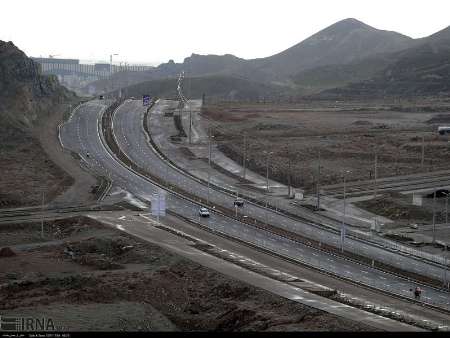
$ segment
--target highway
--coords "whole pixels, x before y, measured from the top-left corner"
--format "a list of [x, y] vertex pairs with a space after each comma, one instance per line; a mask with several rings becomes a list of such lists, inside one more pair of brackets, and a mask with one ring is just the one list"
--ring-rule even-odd
[[[405, 279], [338, 257], [331, 255], [294, 241], [267, 232], [239, 222], [218, 213], [213, 213], [209, 219], [198, 219], [198, 205], [174, 194], [168, 193], [167, 198], [168, 208], [178, 214], [197, 221], [214, 230], [282, 254], [336, 275], [376, 288], [408, 297], [412, 296], [409, 290], [414, 284]], [[85, 160], [91, 169], [110, 177], [114, 184], [145, 200], [150, 200], [158, 190], [157, 186], [127, 168], [111, 155], [101, 139], [99, 131], [100, 118], [107, 104], [99, 101], [91, 101], [79, 107], [68, 122], [61, 129], [61, 140], [64, 146], [79, 153]], [[146, 136], [142, 128], [144, 109], [139, 101], [127, 101], [116, 111], [113, 127], [119, 144], [129, 157], [153, 173], [199, 195], [207, 193], [207, 189], [195, 184], [160, 160], [152, 150], [146, 140]], [[448, 292], [424, 286], [423, 300], [431, 304], [450, 310]], [[281, 225], [281, 220], [287, 228], [299, 231], [297, 222], [268, 211], [269, 222]], [[265, 211], [259, 207], [246, 205], [245, 212], [255, 217], [264, 218]], [[211, 195], [211, 201], [220, 203], [224, 198], [232, 203], [232, 197], [215, 193]], [[417, 271], [421, 271], [420, 262], [403, 256], [395, 257], [404, 260], [403, 264], [417, 264]], [[314, 236], [319, 230], [306, 224], [299, 225], [310, 229], [308, 235]], [[434, 266], [436, 275], [442, 277], [443, 271]]]
[[[142, 129], [144, 110], [139, 101], [128, 101], [117, 110], [113, 122], [115, 135], [120, 147], [132, 161], [156, 175], [182, 188], [191, 194], [205, 198], [209, 195], [209, 201], [218, 205], [233, 206], [234, 196], [210, 189], [209, 194], [206, 186], [172, 168], [162, 161], [151, 148]], [[243, 209], [238, 212], [261, 221], [270, 223], [289, 231], [338, 247], [340, 243], [340, 235], [326, 230], [305, 222], [300, 222], [253, 204], [247, 203]], [[445, 277], [445, 270], [407, 256], [404, 256], [369, 245], [347, 237], [345, 244], [345, 249], [369, 257], [374, 257], [383, 262], [402, 268], [408, 267], [407, 269], [414, 272], [427, 275], [439, 279]], [[154, 113], [162, 112], [175, 103], [168, 101], [161, 101], [154, 109]]]

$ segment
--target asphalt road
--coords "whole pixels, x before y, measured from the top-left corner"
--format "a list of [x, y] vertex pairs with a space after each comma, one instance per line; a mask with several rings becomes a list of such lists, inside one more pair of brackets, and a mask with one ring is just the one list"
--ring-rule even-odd
[[[335, 274], [384, 290], [411, 297], [410, 288], [415, 286], [405, 279], [337, 257], [330, 255], [306, 246], [235, 221], [218, 213], [213, 213], [209, 219], [198, 219], [198, 206], [186, 200], [168, 193], [167, 198], [168, 208], [185, 217], [197, 220], [215, 230], [283, 254]], [[109, 176], [116, 185], [145, 200], [150, 200], [156, 193], [158, 188], [147, 180], [134, 173], [117, 161], [107, 150], [101, 141], [98, 128], [99, 119], [106, 106], [104, 102], [92, 101], [80, 107], [61, 131], [61, 140], [64, 145], [84, 157], [90, 168]], [[114, 120], [114, 130], [119, 144], [132, 160], [157, 175], [199, 195], [207, 196], [207, 189], [199, 184], [195, 184], [188, 178], [169, 167], [154, 154], [147, 143], [142, 126], [142, 121], [144, 110], [139, 101], [128, 101], [117, 110]], [[309, 225], [297, 222], [269, 211], [267, 216], [270, 223], [304, 233], [308, 236], [319, 238], [323, 236], [338, 244], [331, 234]], [[424, 286], [423, 300], [427, 302], [450, 310], [449, 293]], [[421, 262], [402, 256], [392, 256], [392, 259], [403, 260], [403, 264], [417, 264], [416, 271], [421, 271], [426, 268], [441, 278], [444, 271], [432, 266], [420, 266]], [[246, 213], [256, 218], [265, 219], [265, 211], [258, 207], [247, 204], [245, 208]], [[227, 200], [232, 204], [232, 197], [214, 192], [211, 196], [211, 201], [224, 204]], [[349, 240], [346, 245], [360, 245]], [[381, 250], [378, 254], [384, 254]], [[88, 151], [89, 157], [85, 156]]]
[[[234, 197], [227, 194], [209, 189], [205, 185], [198, 182], [190, 177], [183, 175], [160, 160], [147, 141], [142, 126], [145, 109], [140, 101], [127, 101], [117, 110], [113, 121], [114, 131], [118, 144], [133, 162], [162, 178], [182, 188], [189, 193], [205, 198], [209, 195], [210, 202], [232, 208]], [[340, 235], [307, 223], [297, 221], [253, 204], [247, 203], [239, 212], [261, 221], [270, 223], [289, 231], [338, 247], [340, 246]], [[376, 259], [395, 266], [439, 279], [443, 278], [446, 272], [442, 269], [412, 258], [378, 248], [346, 237], [345, 244], [346, 250], [352, 251], [368, 257], [376, 257]], [[162, 111], [172, 102], [167, 101], [160, 101], [154, 109]], [[198, 211], [194, 209], [194, 213]]]

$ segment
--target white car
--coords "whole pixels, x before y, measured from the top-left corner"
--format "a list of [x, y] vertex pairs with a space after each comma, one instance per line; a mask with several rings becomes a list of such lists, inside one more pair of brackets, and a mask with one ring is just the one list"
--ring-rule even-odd
[[210, 215], [210, 214], [207, 208], [202, 207], [201, 209], [200, 207], [199, 214], [202, 217], [209, 217]]

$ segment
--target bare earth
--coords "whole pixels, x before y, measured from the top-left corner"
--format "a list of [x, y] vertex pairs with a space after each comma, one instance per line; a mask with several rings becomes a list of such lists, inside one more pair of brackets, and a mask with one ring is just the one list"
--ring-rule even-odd
[[12, 225], [0, 227], [0, 247], [8, 243], [17, 255], [10, 257], [0, 257], [0, 315], [38, 315], [52, 318], [57, 326], [65, 330], [122, 330], [157, 331], [302, 331], [306, 330], [347, 331], [365, 331], [373, 329], [279, 297], [265, 291], [237, 281], [166, 251], [157, 246], [146, 243], [113, 229], [83, 218], [75, 218], [67, 220], [46, 223], [46, 244], [38, 247], [33, 244], [43, 242], [39, 235], [40, 224], [28, 225]]
[[[227, 155], [241, 163], [243, 154], [243, 134], [248, 134], [248, 167], [265, 176], [266, 158], [262, 151], [273, 152], [269, 160], [270, 177], [288, 184], [288, 167], [290, 161], [293, 185], [311, 189], [317, 176], [319, 151], [320, 151], [322, 171], [321, 176], [321, 184], [331, 184], [341, 182], [343, 170], [351, 170], [347, 180], [371, 179], [374, 174], [375, 153], [378, 152], [378, 177], [446, 169], [450, 157], [448, 139], [437, 134], [437, 126], [450, 123], [450, 102], [438, 101], [426, 101], [416, 102], [313, 102], [285, 105], [225, 103], [203, 107], [203, 115], [216, 123], [220, 127], [213, 129], [221, 148]], [[421, 168], [422, 137], [425, 137], [425, 164]]]

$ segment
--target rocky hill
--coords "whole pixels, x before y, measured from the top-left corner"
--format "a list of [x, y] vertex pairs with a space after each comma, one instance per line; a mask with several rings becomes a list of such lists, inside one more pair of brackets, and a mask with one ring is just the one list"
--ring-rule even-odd
[[245, 79], [252, 82], [285, 84], [292, 87], [292, 77], [300, 72], [317, 67], [331, 65], [341, 65], [362, 60], [367, 57], [385, 53], [398, 51], [410, 47], [414, 40], [408, 37], [395, 32], [379, 30], [354, 19], [346, 19], [334, 24], [292, 47], [278, 54], [264, 58], [245, 60], [229, 54], [221, 55], [203, 55], [193, 54], [181, 63], [176, 63], [172, 60], [146, 72], [132, 74], [128, 73], [116, 74], [111, 82], [99, 81], [91, 85], [97, 90], [102, 90], [115, 83], [115, 89], [140, 82], [145, 81], [171, 78], [176, 77], [183, 69], [190, 77], [196, 77], [216, 75]]
[[413, 43], [413, 39], [395, 32], [380, 30], [365, 24], [355, 19], [351, 18], [337, 22], [296, 45], [278, 54], [266, 58], [253, 61], [254, 67], [279, 78], [286, 78], [305, 70], [320, 66], [338, 64], [345, 64], [378, 54], [397, 51], [407, 48]]
[[30, 132], [35, 124], [39, 122], [39, 119], [46, 117], [50, 111], [50, 107], [74, 98], [74, 94], [58, 84], [56, 77], [40, 75], [38, 64], [30, 59], [11, 42], [6, 42], [0, 41], [0, 127], [7, 132], [15, 129], [25, 132]]
[[395, 96], [413, 96], [450, 95], [450, 27], [447, 28], [428, 37], [417, 40], [414, 46], [405, 50], [389, 55], [390, 60], [384, 68], [374, 74], [368, 79], [364, 81], [358, 81], [343, 87], [324, 91], [320, 96], [323, 97], [339, 98], [346, 97], [372, 97]]
[[69, 184], [70, 178], [60, 169], [51, 162], [39, 143], [37, 129], [46, 123], [48, 117], [61, 107], [61, 104], [74, 99], [75, 95], [59, 85], [55, 77], [41, 76], [38, 65], [30, 59], [11, 42], [0, 41], [0, 151], [2, 155], [0, 163], [0, 208], [40, 203], [42, 193], [46, 194], [46, 201], [63, 189], [65, 184]]

